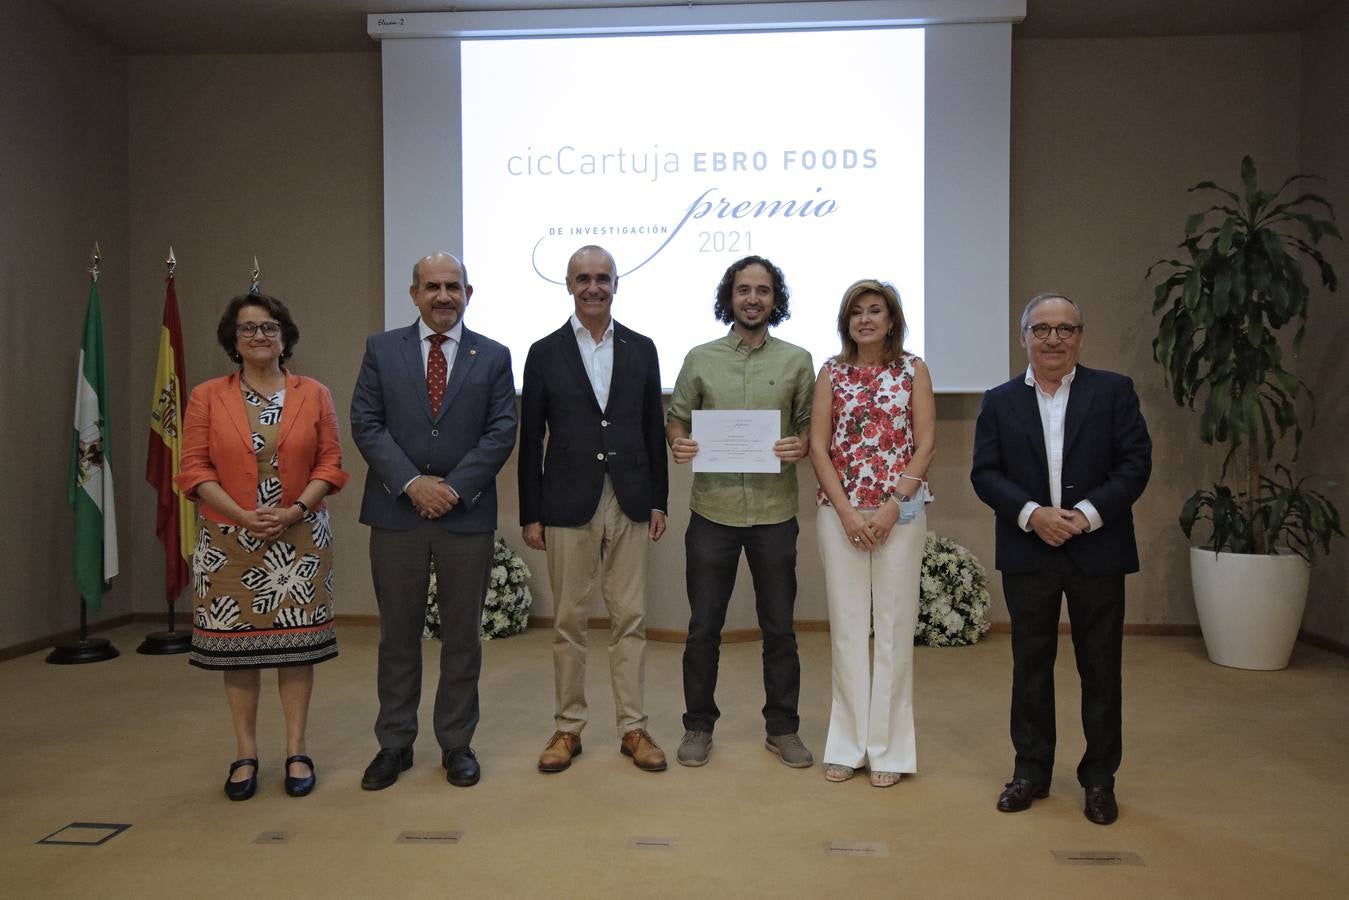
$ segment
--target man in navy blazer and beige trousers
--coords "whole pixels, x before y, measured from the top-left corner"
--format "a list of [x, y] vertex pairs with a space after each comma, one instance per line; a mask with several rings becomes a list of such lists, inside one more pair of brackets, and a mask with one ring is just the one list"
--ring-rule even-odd
[[1014, 663], [1011, 722], [1015, 759], [1013, 776], [998, 799], [999, 811], [1020, 812], [1049, 793], [1055, 750], [1054, 671], [1062, 597], [1066, 595], [1082, 696], [1081, 709], [1086, 748], [1076, 773], [1085, 790], [1084, 815], [1094, 823], [1110, 825], [1118, 816], [1113, 783], [1122, 755], [1122, 635], [1125, 600], [1125, 575], [1139, 570], [1131, 507], [1145, 489], [1151, 470], [1151, 443], [1131, 379], [1078, 365], [1084, 326], [1077, 304], [1052, 292], [1032, 297], [1021, 317], [1020, 339], [1030, 361], [1025, 374], [987, 392], [976, 424], [972, 480], [977, 495], [996, 512], [996, 558], [1011, 619]]
[[505, 347], [464, 327], [461, 318], [473, 292], [461, 261], [449, 254], [437, 251], [416, 263], [409, 292], [421, 316], [413, 325], [370, 336], [353, 395], [351, 419], [354, 440], [369, 466], [359, 520], [371, 528], [370, 557], [381, 626], [378, 669], [379, 712], [374, 729], [381, 749], [364, 773], [362, 787], [371, 791], [388, 787], [412, 764], [421, 686], [421, 640], [431, 566], [437, 574], [442, 643], [433, 724], [449, 782], [466, 787], [478, 782], [481, 771], [470, 744], [479, 717], [480, 619], [489, 578], [497, 516], [495, 477], [513, 450], [517, 421], [510, 353]]
[[598, 587], [610, 616], [609, 658], [620, 751], [646, 772], [666, 769], [666, 757], [647, 731], [643, 694], [647, 544], [659, 540], [665, 530], [668, 475], [658, 357], [653, 341], [612, 320], [610, 310], [619, 282], [614, 260], [604, 248], [591, 245], [577, 249], [568, 262], [566, 282], [575, 310], [561, 328], [533, 344], [526, 359], [521, 403], [521, 444], [518, 465], [522, 535], [528, 547], [546, 551], [555, 611], [553, 654], [556, 692], [555, 729], [537, 763], [543, 772], [563, 771], [581, 751], [581, 732], [587, 720], [585, 689], [587, 619], [592, 595]]

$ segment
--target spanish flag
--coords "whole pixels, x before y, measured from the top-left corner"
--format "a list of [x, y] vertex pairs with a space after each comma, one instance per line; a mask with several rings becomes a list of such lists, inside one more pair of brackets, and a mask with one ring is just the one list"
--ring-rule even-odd
[[174, 476], [179, 473], [184, 405], [184, 369], [182, 336], [173, 275], [166, 279], [167, 285], [154, 382], [147, 456], [146, 479], [158, 494], [156, 532], [165, 550], [165, 587], [170, 608], [190, 579], [190, 560], [195, 547], [194, 507], [174, 485]]

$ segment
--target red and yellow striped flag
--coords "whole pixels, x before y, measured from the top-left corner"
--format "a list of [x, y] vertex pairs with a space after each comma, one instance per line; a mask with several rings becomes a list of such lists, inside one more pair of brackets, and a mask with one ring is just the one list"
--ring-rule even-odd
[[174, 476], [179, 473], [184, 405], [184, 369], [182, 336], [173, 275], [167, 277], [167, 289], [160, 336], [151, 410], [151, 426], [148, 443], [146, 478], [158, 493], [156, 532], [165, 549], [165, 588], [170, 607], [190, 579], [190, 560], [195, 547], [194, 505], [183, 496], [174, 484]]

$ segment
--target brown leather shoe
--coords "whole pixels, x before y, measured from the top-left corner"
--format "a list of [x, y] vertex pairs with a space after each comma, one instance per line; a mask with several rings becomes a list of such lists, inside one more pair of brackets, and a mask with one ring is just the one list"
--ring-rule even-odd
[[545, 772], [559, 772], [568, 768], [575, 756], [579, 756], [582, 751], [580, 736], [574, 732], [556, 731], [547, 744], [539, 759], [538, 766], [539, 770]]
[[668, 767], [664, 753], [645, 729], [635, 729], [625, 733], [621, 741], [620, 751], [623, 755], [632, 757], [636, 767], [645, 771], [663, 771]]

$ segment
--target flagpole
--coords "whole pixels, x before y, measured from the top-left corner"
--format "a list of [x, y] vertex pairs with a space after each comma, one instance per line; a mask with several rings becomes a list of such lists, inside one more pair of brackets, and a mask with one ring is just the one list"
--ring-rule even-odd
[[[173, 655], [189, 652], [191, 642], [191, 631], [177, 630], [175, 623], [175, 603], [177, 596], [170, 589], [167, 605], [167, 630], [148, 633], [137, 649], [138, 653], [148, 655]], [[172, 407], [162, 409], [169, 422], [160, 422], [161, 427], [177, 428], [181, 426], [182, 402], [181, 380], [184, 375], [174, 364], [172, 384], [168, 385]], [[171, 245], [165, 260], [167, 288], [165, 308], [167, 314], [170, 299], [174, 294], [174, 283], [176, 272], [176, 258]], [[178, 554], [182, 552], [178, 547], [165, 546], [166, 554]], [[175, 297], [173, 303], [173, 313], [174, 328], [177, 329], [177, 306]], [[157, 395], [166, 385], [156, 384]], [[169, 485], [170, 494], [176, 494], [173, 488]], [[172, 475], [178, 474], [174, 464]], [[181, 530], [175, 527], [174, 531], [181, 535]], [[176, 336], [181, 343], [181, 334]], [[152, 432], [151, 441], [156, 438]], [[174, 349], [170, 346], [170, 354]]]
[[[115, 658], [121, 654], [106, 638], [88, 638], [87, 603], [82, 594], [78, 599], [80, 619], [79, 639], [57, 642], [45, 661], [52, 664], [80, 664], [102, 661]], [[88, 330], [88, 320], [91, 312], [96, 312], [97, 284], [100, 271], [101, 255], [97, 241], [93, 249], [89, 271], [91, 281], [90, 304], [86, 313], [86, 333]], [[98, 338], [101, 352], [102, 335], [100, 318]]]

